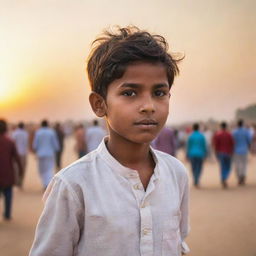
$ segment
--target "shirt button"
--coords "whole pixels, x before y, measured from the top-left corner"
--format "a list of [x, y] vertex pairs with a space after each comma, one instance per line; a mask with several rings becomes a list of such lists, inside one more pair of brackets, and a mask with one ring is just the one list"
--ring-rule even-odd
[[141, 185], [139, 183], [134, 185], [133, 184], [133, 188], [136, 190], [140, 190], [141, 189]]
[[148, 235], [150, 233], [150, 229], [146, 228], [144, 228], [142, 232], [144, 236]]

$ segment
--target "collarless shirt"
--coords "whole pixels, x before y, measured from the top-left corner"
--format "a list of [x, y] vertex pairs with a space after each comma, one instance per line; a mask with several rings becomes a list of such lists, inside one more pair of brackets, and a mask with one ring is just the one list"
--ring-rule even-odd
[[145, 192], [139, 177], [138, 171], [122, 166], [108, 151], [103, 140], [97, 149], [64, 169], [54, 177], [44, 196], [46, 201], [44, 210], [40, 218], [30, 256], [55, 256], [59, 255], [64, 256], [76, 255], [81, 256], [155, 256], [176, 256], [181, 255], [181, 250], [185, 253], [189, 251], [184, 241], [188, 233], [188, 177], [184, 166], [176, 159], [168, 154], [151, 149], [152, 154], [156, 165], [153, 174]]

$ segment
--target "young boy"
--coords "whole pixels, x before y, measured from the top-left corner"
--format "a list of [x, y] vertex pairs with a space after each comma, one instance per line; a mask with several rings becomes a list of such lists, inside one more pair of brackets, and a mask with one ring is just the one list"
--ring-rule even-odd
[[109, 136], [105, 137], [97, 149], [61, 171], [53, 179], [45, 194], [46, 202], [45, 207], [37, 228], [35, 240], [29, 256], [72, 256], [156, 256], [165, 255], [176, 256], [189, 251], [184, 241], [188, 233], [188, 178], [185, 168], [178, 160], [167, 154], [151, 149], [150, 143], [164, 126], [168, 115], [170, 94], [169, 93], [174, 77], [178, 73], [177, 60], [167, 53], [167, 43], [163, 37], [152, 35], [133, 27], [119, 29], [115, 35], [107, 31], [104, 36], [94, 42], [99, 44], [93, 51], [89, 59], [87, 68], [92, 91], [89, 98], [92, 109], [98, 117], [105, 117], [109, 131]]

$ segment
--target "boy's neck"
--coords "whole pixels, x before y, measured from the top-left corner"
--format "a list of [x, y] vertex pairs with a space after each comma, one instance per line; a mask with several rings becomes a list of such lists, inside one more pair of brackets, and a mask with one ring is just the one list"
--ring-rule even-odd
[[123, 165], [129, 168], [139, 170], [136, 166], [146, 165], [144, 164], [152, 163], [152, 157], [150, 153], [150, 148], [149, 143], [138, 144], [127, 141], [120, 141], [113, 139], [110, 137], [107, 142], [107, 147], [111, 155], [119, 162]]

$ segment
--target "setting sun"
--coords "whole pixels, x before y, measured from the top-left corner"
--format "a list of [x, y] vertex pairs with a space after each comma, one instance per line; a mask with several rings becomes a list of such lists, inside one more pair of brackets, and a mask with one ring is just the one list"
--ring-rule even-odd
[[8, 100], [12, 95], [12, 89], [8, 80], [3, 77], [0, 76], [0, 102], [2, 103]]

